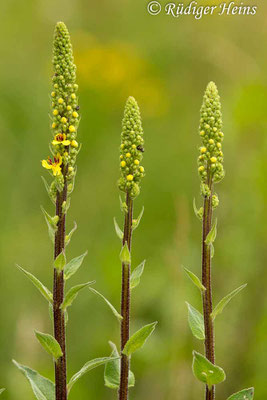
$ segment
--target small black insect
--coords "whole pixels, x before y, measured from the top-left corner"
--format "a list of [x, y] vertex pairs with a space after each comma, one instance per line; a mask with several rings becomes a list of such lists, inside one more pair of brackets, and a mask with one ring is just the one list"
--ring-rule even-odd
[[140, 150], [138, 151], [144, 152], [145, 151], [143, 147], [140, 145], [137, 146], [137, 150]]
[[75, 109], [78, 111], [80, 108], [80, 106], [76, 106]]

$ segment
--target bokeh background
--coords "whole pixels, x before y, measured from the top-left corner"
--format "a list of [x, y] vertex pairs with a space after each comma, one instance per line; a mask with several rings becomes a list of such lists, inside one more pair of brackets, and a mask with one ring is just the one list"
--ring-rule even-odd
[[[40, 160], [47, 156], [50, 137], [49, 119], [51, 82], [51, 54], [54, 25], [59, 19], [65, 21], [71, 34], [77, 68], [82, 119], [78, 136], [83, 145], [78, 161], [78, 173], [70, 211], [68, 215], [68, 229], [77, 220], [78, 228], [67, 251], [70, 259], [88, 250], [88, 255], [78, 274], [72, 280], [73, 284], [95, 279], [96, 287], [119, 309], [120, 295], [120, 243], [114, 232], [113, 215], [122, 223], [116, 182], [119, 175], [119, 150], [122, 114], [126, 97], [135, 96], [141, 108], [146, 139], [144, 162], [146, 173], [141, 193], [135, 203], [136, 214], [145, 205], [144, 217], [134, 236], [133, 261], [134, 267], [145, 258], [147, 262], [140, 286], [133, 291], [131, 332], [154, 320], [159, 321], [156, 331], [144, 348], [133, 356], [132, 368], [136, 376], [136, 386], [131, 391], [131, 399], [192, 400], [201, 398], [203, 387], [191, 374], [192, 350], [202, 351], [202, 344], [193, 338], [187, 324], [186, 299], [200, 310], [201, 304], [198, 292], [183, 274], [181, 264], [200, 274], [201, 225], [194, 215], [192, 207], [193, 197], [201, 205], [196, 162], [200, 140], [198, 134], [199, 111], [205, 86], [212, 79], [218, 84], [223, 107], [225, 140], [224, 145], [226, 177], [216, 188], [221, 201], [217, 214], [219, 220], [213, 267], [215, 303], [232, 290], [247, 281], [248, 286], [216, 320], [216, 345], [217, 363], [225, 369], [228, 379], [217, 388], [218, 399], [225, 400], [232, 392], [254, 385], [256, 389], [255, 399], [267, 398], [266, 372], [267, 358], [266, 180], [267, 72], [267, 4], [257, 0], [259, 8], [256, 16], [206, 17], [198, 21], [189, 16], [176, 19], [165, 15], [151, 16], [146, 12], [147, 1], [104, 0], [97, 2], [82, 0], [29, 0], [25, 2], [10, 0], [1, 3], [0, 46], [1, 50], [0, 81], [1, 173], [0, 224], [0, 315], [0, 386], [9, 389], [2, 395], [3, 399], [34, 399], [30, 386], [11, 362], [12, 358], [39, 371], [45, 376], [53, 378], [53, 364], [34, 337], [33, 329], [52, 332], [46, 303], [27, 279], [13, 266], [18, 263], [35, 274], [50, 288], [52, 281], [52, 248], [40, 208], [40, 204], [53, 214], [53, 207], [48, 198], [39, 176], [48, 174], [41, 167]], [[119, 344], [119, 325], [103, 301], [84, 289], [71, 308], [68, 329], [68, 375], [72, 375], [89, 359], [110, 354], [108, 339]], [[116, 393], [103, 386], [103, 367], [92, 371], [77, 383], [69, 396], [73, 399], [116, 399]]]

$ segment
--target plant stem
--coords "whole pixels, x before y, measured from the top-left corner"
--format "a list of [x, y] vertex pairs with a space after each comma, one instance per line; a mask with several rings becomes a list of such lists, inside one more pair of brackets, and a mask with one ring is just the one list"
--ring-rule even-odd
[[[129, 359], [126, 355], [122, 354], [125, 345], [129, 338], [130, 318], [130, 281], [131, 265], [129, 264], [122, 263], [122, 279], [121, 302], [121, 314], [123, 318], [121, 324], [121, 358], [120, 381], [119, 396], [119, 400], [128, 400], [128, 386], [129, 364], [130, 364]], [[123, 245], [127, 242], [129, 250], [131, 250], [132, 226], [133, 212], [133, 201], [127, 191], [126, 196], [127, 213], [126, 211], [125, 215]]]
[[[209, 197], [205, 197], [204, 202], [203, 226], [202, 233], [202, 284], [205, 286], [206, 290], [203, 295], [203, 309], [205, 332], [205, 354], [207, 359], [214, 364], [215, 362], [215, 346], [214, 329], [213, 322], [210, 316], [212, 312], [212, 293], [211, 270], [211, 251], [210, 246], [205, 243], [206, 238], [211, 229], [212, 219], [212, 179], [208, 173], [208, 185], [211, 193]], [[210, 390], [206, 385], [206, 400], [215, 400], [215, 386], [213, 385]]]
[[[56, 400], [67, 400], [67, 387], [66, 362], [65, 316], [60, 307], [64, 298], [64, 270], [59, 273], [54, 269], [53, 305], [54, 323], [54, 335], [62, 350], [63, 356], [58, 359], [55, 363], [55, 378]], [[64, 182], [64, 187], [62, 192], [58, 192], [56, 202], [56, 214], [59, 218], [57, 226], [58, 228], [55, 237], [54, 259], [65, 249], [65, 213], [62, 212], [62, 203], [67, 200], [67, 187], [66, 176], [68, 167], [67, 166], [63, 172]]]

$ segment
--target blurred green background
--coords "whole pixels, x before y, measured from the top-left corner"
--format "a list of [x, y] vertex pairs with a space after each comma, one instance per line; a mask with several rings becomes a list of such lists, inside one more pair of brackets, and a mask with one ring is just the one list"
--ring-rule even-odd
[[[47, 196], [39, 175], [47, 176], [39, 161], [47, 156], [50, 137], [49, 119], [51, 82], [51, 55], [54, 24], [61, 19], [67, 24], [71, 34], [77, 68], [82, 119], [79, 131], [79, 139], [83, 145], [78, 161], [78, 173], [70, 211], [68, 215], [68, 228], [77, 220], [78, 227], [67, 253], [69, 259], [89, 249], [86, 261], [71, 283], [97, 280], [96, 287], [119, 309], [120, 295], [120, 265], [118, 257], [120, 245], [113, 228], [113, 215], [122, 223], [116, 182], [119, 175], [119, 150], [122, 114], [126, 97], [135, 96], [141, 108], [146, 142], [144, 160], [146, 174], [140, 195], [134, 204], [136, 213], [145, 205], [144, 218], [134, 236], [133, 259], [134, 267], [145, 258], [147, 262], [141, 285], [133, 292], [131, 332], [139, 329], [143, 324], [158, 320], [157, 330], [143, 349], [134, 355], [132, 365], [137, 381], [130, 399], [191, 400], [202, 398], [203, 387], [191, 374], [192, 349], [202, 351], [202, 344], [193, 338], [187, 324], [186, 299], [200, 310], [201, 304], [198, 292], [182, 273], [181, 263], [200, 275], [200, 252], [201, 225], [194, 215], [192, 205], [194, 196], [200, 206], [199, 184], [196, 161], [200, 140], [198, 134], [199, 111], [205, 86], [211, 79], [217, 83], [223, 106], [225, 140], [224, 145], [226, 177], [216, 188], [220, 198], [220, 207], [216, 213], [219, 221], [213, 272], [215, 301], [246, 281], [249, 285], [216, 320], [216, 347], [217, 363], [225, 369], [229, 379], [217, 387], [218, 399], [225, 400], [231, 393], [255, 384], [257, 400], [267, 398], [266, 371], [267, 360], [266, 229], [267, 58], [267, 5], [260, 1], [257, 16], [206, 17], [198, 21], [189, 16], [177, 19], [161, 14], [153, 17], [147, 13], [145, 1], [28, 0], [24, 2], [10, 0], [1, 3], [0, 45], [1, 51], [0, 75], [1, 179], [0, 283], [1, 287], [0, 372], [0, 386], [8, 389], [2, 399], [34, 399], [27, 381], [11, 363], [12, 358], [39, 371], [45, 376], [53, 378], [53, 364], [34, 337], [33, 329], [51, 332], [47, 304], [32, 285], [14, 266], [16, 262], [35, 274], [50, 288], [52, 281], [52, 249], [39, 205], [53, 213], [53, 207]], [[119, 325], [104, 303], [85, 289], [71, 308], [68, 329], [68, 373], [70, 378], [88, 359], [109, 354], [108, 339], [119, 344]], [[70, 399], [116, 399], [116, 393], [103, 386], [103, 368], [98, 368], [81, 379], [73, 389]]]

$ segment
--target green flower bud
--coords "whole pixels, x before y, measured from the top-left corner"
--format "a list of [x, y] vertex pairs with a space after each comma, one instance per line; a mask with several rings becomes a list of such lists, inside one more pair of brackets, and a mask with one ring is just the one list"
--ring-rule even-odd
[[[222, 147], [221, 143], [223, 139], [222, 126], [222, 116], [220, 99], [217, 88], [214, 82], [210, 82], [208, 85], [204, 95], [203, 102], [200, 113], [201, 117], [199, 130], [203, 145], [199, 148], [200, 154], [198, 161], [198, 170], [200, 178], [203, 184], [207, 184], [209, 177], [215, 183], [220, 181], [224, 176]], [[202, 194], [207, 193], [207, 190], [202, 187], [201, 190]]]
[[218, 207], [219, 203], [219, 199], [217, 194], [214, 194], [212, 197], [212, 206], [214, 210], [216, 207]]
[[140, 165], [144, 150], [144, 145], [143, 132], [140, 111], [137, 102], [133, 97], [129, 97], [126, 103], [122, 124], [122, 128], [120, 152], [120, 158], [121, 176], [118, 183], [119, 189], [130, 194], [131, 198], [137, 197], [140, 192], [140, 180], [145, 176], [144, 167]]

